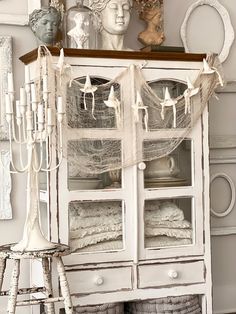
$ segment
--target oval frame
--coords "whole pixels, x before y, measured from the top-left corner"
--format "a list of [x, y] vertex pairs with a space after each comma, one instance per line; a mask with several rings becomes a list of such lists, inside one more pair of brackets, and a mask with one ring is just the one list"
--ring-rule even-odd
[[180, 33], [183, 44], [186, 52], [190, 52], [190, 50], [187, 43], [187, 27], [188, 21], [190, 17], [194, 10], [200, 6], [205, 5], [211, 6], [212, 7], [217, 11], [221, 18], [224, 26], [224, 38], [223, 47], [220, 53], [219, 54], [219, 58], [222, 63], [226, 60], [229, 54], [231, 46], [232, 46], [234, 39], [234, 31], [228, 11], [216, 0], [198, 0], [198, 1], [192, 4], [188, 9], [185, 15], [185, 17], [181, 27]]
[[216, 212], [212, 207], [210, 210], [213, 215], [218, 218], [223, 218], [230, 214], [232, 211], [234, 207], [236, 199], [235, 194], [236, 194], [235, 190], [235, 186], [233, 180], [227, 174], [223, 173], [217, 173], [211, 177], [210, 184], [212, 184], [214, 180], [218, 178], [222, 178], [225, 179], [226, 182], [228, 182], [230, 188], [231, 194], [231, 198], [230, 203], [227, 209], [226, 209], [222, 212]]

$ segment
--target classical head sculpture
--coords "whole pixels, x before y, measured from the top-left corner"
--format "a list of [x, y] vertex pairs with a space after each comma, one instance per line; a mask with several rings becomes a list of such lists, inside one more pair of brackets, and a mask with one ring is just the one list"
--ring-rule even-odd
[[102, 49], [121, 50], [131, 50], [124, 47], [124, 36], [127, 31], [129, 24], [130, 20], [130, 16], [133, 2], [132, 0], [93, 0], [90, 6], [93, 12], [97, 16], [100, 26], [100, 31], [102, 38]]
[[146, 29], [138, 35], [138, 39], [142, 44], [147, 45], [159, 45], [163, 42], [165, 38], [163, 28], [163, 0], [135, 0], [135, 6], [139, 14], [140, 19], [146, 22]]
[[58, 40], [58, 33], [61, 21], [61, 15], [59, 11], [55, 8], [50, 6], [48, 7], [44, 7], [40, 9], [36, 10], [33, 11], [30, 15], [29, 20], [29, 24], [33, 32], [38, 39], [40, 43], [47, 45], [51, 45], [55, 44]]

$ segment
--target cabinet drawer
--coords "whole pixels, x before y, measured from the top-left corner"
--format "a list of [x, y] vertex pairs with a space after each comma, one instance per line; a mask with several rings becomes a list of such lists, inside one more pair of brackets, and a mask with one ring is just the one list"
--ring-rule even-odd
[[117, 268], [112, 268], [89, 270], [67, 271], [67, 278], [69, 282], [70, 290], [71, 294], [83, 294], [97, 292], [105, 292], [112, 291], [125, 290], [132, 289], [132, 269], [129, 267], [121, 267]]
[[154, 287], [179, 284], [186, 284], [199, 283], [204, 282], [204, 265], [203, 261], [196, 261], [198, 262], [184, 263], [172, 263], [153, 265], [143, 265], [139, 267], [139, 288]]

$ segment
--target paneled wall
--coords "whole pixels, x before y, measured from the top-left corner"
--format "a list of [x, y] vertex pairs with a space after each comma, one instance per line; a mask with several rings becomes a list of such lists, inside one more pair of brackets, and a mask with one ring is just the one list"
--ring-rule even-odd
[[[236, 231], [236, 207], [233, 203], [231, 212], [225, 217], [221, 218], [213, 217], [212, 222], [213, 231], [212, 242], [213, 288], [214, 309], [216, 313], [236, 313]], [[231, 139], [227, 145], [220, 148], [215, 147], [211, 151], [211, 174], [224, 173], [232, 179], [233, 189], [236, 182], [236, 144], [236, 126], [235, 122], [236, 112], [236, 94], [231, 92], [218, 94], [220, 100], [212, 99], [210, 105], [210, 131], [212, 139], [226, 136]], [[204, 6], [195, 11], [189, 22], [188, 29], [189, 46], [194, 50], [203, 51], [220, 51], [224, 40], [224, 33], [222, 23], [216, 11], [210, 7]], [[16, 174], [13, 178], [12, 202], [13, 210], [13, 219], [9, 221], [0, 221], [0, 244], [14, 242], [19, 240], [25, 217], [25, 193], [26, 177]], [[17, 58], [36, 47], [36, 41], [30, 29], [26, 26], [12, 26], [0, 24], [0, 35], [11, 35], [13, 39], [13, 65], [16, 90], [18, 90], [23, 79], [23, 66]], [[163, 45], [182, 45], [179, 31], [187, 9], [195, 0], [164, 0], [164, 19], [166, 39]], [[216, 211], [223, 211], [230, 203], [232, 193], [229, 188], [229, 184], [224, 179], [220, 178], [215, 180], [211, 191], [212, 205]], [[134, 12], [126, 40], [128, 46], [134, 49], [138, 49], [142, 46], [137, 41], [137, 34], [143, 27], [143, 23], [139, 21], [137, 16]], [[223, 63], [226, 79], [231, 80], [236, 80], [236, 42], [234, 42], [227, 60]], [[221, 4], [229, 11], [233, 26], [236, 32], [236, 11], [235, 0], [220, 0]], [[16, 1], [12, 0], [15, 4], [11, 6], [13, 12], [22, 12], [23, 8], [27, 6], [27, 0]], [[22, 286], [27, 286], [29, 282], [28, 264], [21, 269]], [[0, 298], [0, 313], [5, 313], [6, 298]], [[28, 308], [17, 309], [17, 313], [30, 313]], [[7, 144], [2, 142], [0, 148], [5, 148]], [[221, 159], [221, 163], [215, 163], [214, 159]], [[7, 281], [9, 280], [10, 270], [7, 271]], [[1, 4], [8, 1], [2, 0]]]

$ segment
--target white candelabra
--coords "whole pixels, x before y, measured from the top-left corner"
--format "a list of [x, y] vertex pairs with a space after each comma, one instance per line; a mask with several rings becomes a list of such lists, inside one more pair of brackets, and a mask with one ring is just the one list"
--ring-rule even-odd
[[[12, 73], [8, 73], [8, 92], [6, 95], [6, 118], [9, 129], [11, 164], [14, 173], [27, 173], [27, 191], [26, 195], [27, 199], [27, 208], [22, 240], [11, 248], [14, 251], [35, 251], [55, 248], [57, 244], [48, 241], [44, 236], [41, 230], [39, 215], [40, 204], [39, 199], [39, 186], [38, 175], [40, 171], [48, 172], [56, 169], [60, 165], [62, 158], [62, 123], [64, 114], [62, 98], [60, 95], [54, 102], [49, 101], [50, 94], [48, 74], [44, 74], [40, 80], [37, 89], [35, 83], [30, 81], [29, 67], [25, 65], [25, 83], [24, 87], [20, 88], [20, 100], [16, 100], [14, 111], [14, 96], [13, 77]], [[52, 163], [52, 146], [53, 136], [57, 137], [59, 157], [59, 161], [56, 165]], [[19, 162], [16, 163], [13, 157], [13, 141], [19, 146]], [[27, 159], [24, 163], [24, 158], [23, 153], [26, 148], [27, 154]], [[46, 143], [46, 150], [43, 148]]]

